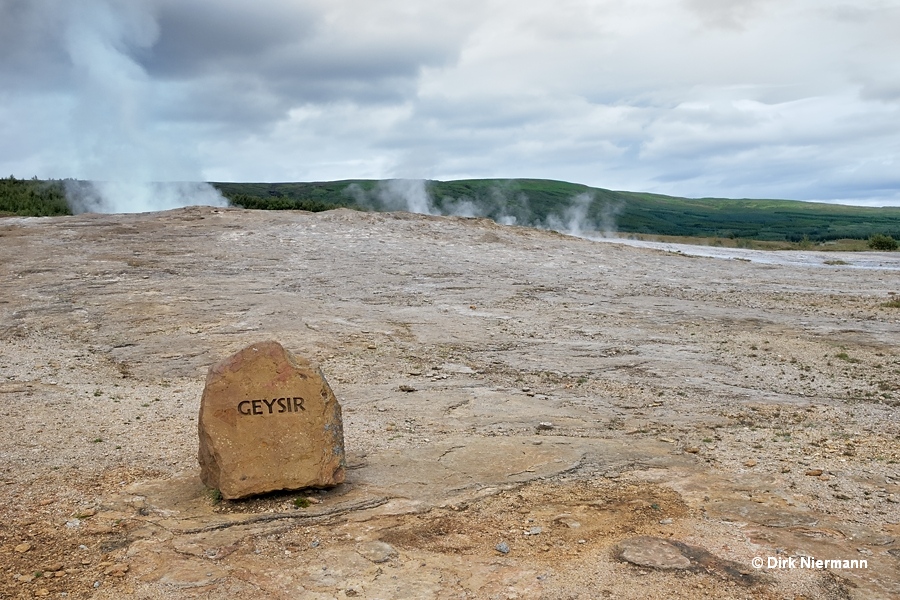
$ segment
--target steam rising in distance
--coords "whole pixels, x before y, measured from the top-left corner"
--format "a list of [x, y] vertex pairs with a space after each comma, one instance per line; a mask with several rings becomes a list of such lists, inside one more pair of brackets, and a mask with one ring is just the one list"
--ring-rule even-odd
[[555, 231], [582, 238], [614, 237], [616, 229], [615, 219], [624, 206], [614, 203], [604, 203], [597, 205], [594, 194], [587, 192], [574, 196], [569, 204], [557, 213], [552, 213], [543, 219], [538, 218], [529, 207], [527, 196], [510, 185], [505, 189], [501, 184], [490, 188], [490, 198], [476, 200], [469, 198], [441, 198], [439, 206], [430, 195], [425, 179], [394, 179], [378, 182], [372, 190], [365, 190], [357, 184], [353, 184], [345, 191], [358, 205], [372, 210], [389, 211], [403, 210], [417, 214], [488, 218], [505, 225], [520, 225]]
[[83, 0], [58, 6], [64, 13], [63, 49], [68, 56], [76, 94], [70, 122], [78, 172], [90, 182], [68, 182], [67, 199], [73, 212], [145, 212], [199, 204], [226, 206], [228, 202], [209, 184], [196, 182], [203, 179], [188, 147], [156, 122], [156, 89], [143, 67], [132, 57], [152, 47], [160, 33], [157, 21], [144, 2], [125, 3], [102, 0]]

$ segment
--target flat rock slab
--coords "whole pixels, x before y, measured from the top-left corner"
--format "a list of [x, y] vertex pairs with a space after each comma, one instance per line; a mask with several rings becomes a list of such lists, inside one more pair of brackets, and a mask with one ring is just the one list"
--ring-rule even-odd
[[201, 479], [206, 486], [220, 490], [224, 499], [236, 499], [273, 491], [299, 489], [309, 487], [331, 487], [344, 481], [345, 461], [341, 408], [322, 373], [307, 361], [293, 355], [273, 340], [251, 345], [210, 368], [199, 411], [199, 426]]
[[635, 565], [657, 569], [689, 569], [692, 565], [691, 560], [674, 544], [664, 539], [647, 536], [641, 536], [625, 540], [619, 544], [617, 555], [622, 559]]
[[615, 554], [620, 559], [638, 566], [662, 570], [689, 570], [697, 572], [715, 572], [720, 576], [746, 586], [754, 585], [761, 582], [761, 578], [749, 568], [736, 562], [720, 558], [700, 547], [686, 544], [677, 540], [660, 538], [651, 536], [639, 536], [624, 540], [618, 544]]
[[383, 563], [388, 561], [395, 556], [397, 556], [397, 551], [390, 545], [383, 541], [376, 540], [363, 543], [357, 547], [357, 551], [360, 555], [374, 563]]

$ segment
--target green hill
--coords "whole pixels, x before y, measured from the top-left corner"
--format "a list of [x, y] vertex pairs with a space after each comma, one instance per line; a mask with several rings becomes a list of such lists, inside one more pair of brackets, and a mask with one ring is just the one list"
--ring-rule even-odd
[[[578, 224], [584, 230], [614, 230], [621, 233], [701, 237], [741, 238], [777, 241], [825, 241], [845, 238], [864, 239], [878, 233], [900, 238], [900, 208], [873, 208], [784, 200], [743, 200], [711, 198], [691, 199], [644, 193], [614, 191], [558, 181], [524, 179], [510, 180], [427, 181], [425, 187], [433, 213], [488, 217], [498, 221], [537, 226]], [[347, 180], [321, 183], [275, 183], [267, 184], [213, 183], [234, 204], [250, 208], [292, 208], [308, 210], [324, 210], [337, 207], [353, 207], [374, 210], [394, 210], [406, 208], [402, 201], [403, 189], [395, 189], [386, 181]]]
[[[251, 209], [293, 209], [319, 211], [342, 207], [364, 210], [413, 210], [438, 214], [487, 217], [499, 222], [572, 231], [715, 238], [785, 242], [820, 242], [848, 238], [862, 240], [881, 233], [900, 240], [900, 208], [872, 208], [797, 201], [705, 198], [692, 199], [645, 193], [615, 191], [559, 181], [528, 179], [511, 180], [480, 179], [451, 181], [377, 180], [350, 180], [326, 182], [266, 183], [212, 183], [233, 205]], [[70, 214], [65, 198], [65, 183], [61, 181], [22, 180], [11, 177], [0, 180], [0, 215], [44, 216]]]

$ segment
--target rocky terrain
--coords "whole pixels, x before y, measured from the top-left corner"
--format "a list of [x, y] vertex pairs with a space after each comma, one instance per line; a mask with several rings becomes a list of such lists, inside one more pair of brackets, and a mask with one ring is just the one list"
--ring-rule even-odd
[[[772, 264], [597, 242], [479, 220], [338, 211], [312, 214], [195, 207], [162, 213], [0, 220], [0, 598], [684, 598], [900, 598], [900, 258], [889, 254], [848, 255], [807, 253], [803, 264]], [[199, 482], [197, 412], [207, 368], [247, 344], [271, 338], [319, 363], [343, 407], [348, 470], [346, 483], [327, 491], [308, 490], [226, 502]], [[801, 558], [865, 561], [866, 567], [799, 568]]]

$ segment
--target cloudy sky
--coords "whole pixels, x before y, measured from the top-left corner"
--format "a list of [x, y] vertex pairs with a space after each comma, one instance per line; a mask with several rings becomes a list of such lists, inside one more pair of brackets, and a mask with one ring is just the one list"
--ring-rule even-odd
[[407, 0], [0, 0], [0, 173], [47, 178], [244, 181], [303, 181], [354, 178], [552, 178], [608, 188], [692, 196], [795, 198], [900, 206], [900, 0]]

